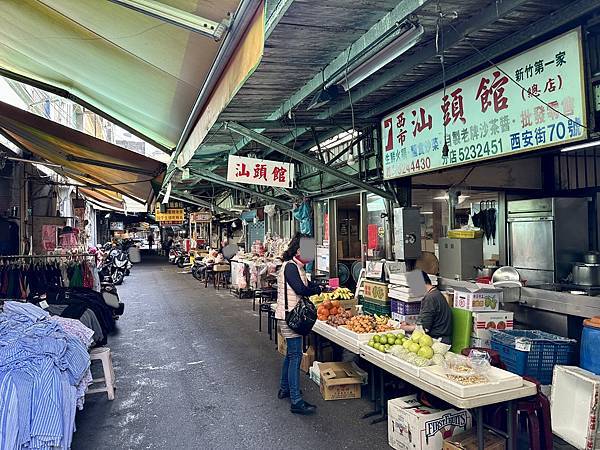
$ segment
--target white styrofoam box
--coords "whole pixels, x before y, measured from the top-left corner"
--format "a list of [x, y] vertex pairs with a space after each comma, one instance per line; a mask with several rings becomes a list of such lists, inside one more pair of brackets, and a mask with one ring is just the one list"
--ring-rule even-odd
[[595, 450], [600, 449], [600, 429], [598, 425], [600, 420], [600, 377], [579, 367], [558, 365], [554, 366], [551, 401], [552, 432], [578, 449]]
[[420, 371], [423, 367], [418, 367], [391, 354], [386, 354], [386, 362], [412, 375], [419, 377]]
[[[377, 334], [385, 334], [383, 333], [357, 333], [351, 330], [344, 325], [340, 325], [337, 329], [339, 333], [349, 337], [350, 338], [359, 342], [360, 343], [367, 342], [373, 338]], [[402, 330], [398, 329], [399, 330], [393, 330], [384, 333], [386, 334], [390, 333], [393, 334], [402, 334], [406, 333]]]
[[471, 385], [464, 385], [449, 379], [446, 375], [444, 366], [434, 365], [422, 369], [419, 374], [420, 378], [462, 398], [474, 397], [479, 395], [492, 393], [510, 389], [518, 388], [523, 385], [523, 380], [521, 376], [491, 366], [486, 375], [489, 380], [489, 382]]
[[500, 302], [502, 302], [503, 296], [502, 297], [503, 291], [490, 285], [472, 283], [468, 286], [454, 287], [454, 307], [474, 311], [498, 311]]
[[400, 323], [404, 322], [408, 324], [416, 324], [419, 317], [419, 315], [404, 315], [394, 312], [391, 313], [393, 319], [399, 322]]
[[411, 296], [403, 292], [399, 291], [395, 289], [390, 289], [388, 293], [389, 298], [397, 300], [411, 303], [414, 302], [421, 302], [423, 298], [423, 296]]
[[359, 347], [360, 354], [369, 354], [373, 357], [382, 361], [385, 361], [388, 355], [385, 353], [378, 350], [367, 345], [367, 343], [361, 343]]
[[472, 419], [469, 411], [452, 409], [440, 410], [423, 406], [418, 400], [416, 394], [415, 395], [388, 400], [388, 442], [391, 447], [397, 450], [438, 450], [442, 448], [444, 439], [468, 430], [472, 427]]

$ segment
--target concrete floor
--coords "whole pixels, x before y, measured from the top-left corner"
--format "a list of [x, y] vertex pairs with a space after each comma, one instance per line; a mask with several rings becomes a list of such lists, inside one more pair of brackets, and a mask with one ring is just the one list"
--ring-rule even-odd
[[319, 406], [316, 416], [303, 417], [289, 413], [289, 401], [276, 398], [282, 359], [266, 332], [258, 333], [258, 315], [252, 311], [251, 300], [237, 300], [225, 290], [218, 292], [211, 287], [205, 288], [189, 274], [181, 274], [177, 266], [154, 262], [137, 264], [118, 292], [126, 305], [125, 315], [118, 322], [119, 333], [109, 338], [118, 384], [116, 399], [110, 403], [102, 393], [87, 397], [85, 409], [77, 414], [77, 431], [74, 436], [72, 450], [129, 449], [364, 449], [388, 448], [386, 422], [373, 425], [359, 417], [373, 408], [367, 399], [323, 402], [316, 384], [302, 376], [302, 387], [306, 400]]

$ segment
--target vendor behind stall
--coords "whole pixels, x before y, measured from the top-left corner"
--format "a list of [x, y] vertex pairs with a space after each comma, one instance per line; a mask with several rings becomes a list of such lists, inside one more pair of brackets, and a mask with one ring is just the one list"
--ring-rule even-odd
[[[422, 272], [423, 279], [425, 283], [426, 293], [422, 300], [420, 313], [417, 324], [422, 326], [425, 332], [434, 339], [441, 339], [442, 343], [451, 344], [452, 334], [452, 311], [445, 298], [438, 288], [433, 286], [430, 278], [427, 273]], [[410, 332], [414, 331], [417, 325], [403, 323], [400, 327], [404, 330]]]

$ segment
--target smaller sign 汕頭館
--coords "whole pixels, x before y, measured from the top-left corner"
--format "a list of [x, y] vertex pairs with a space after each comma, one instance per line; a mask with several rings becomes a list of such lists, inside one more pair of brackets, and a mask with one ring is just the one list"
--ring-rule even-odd
[[285, 188], [292, 188], [294, 179], [294, 165], [289, 163], [230, 155], [228, 161], [228, 165], [227, 180], [233, 182], [257, 185], [261, 185]]

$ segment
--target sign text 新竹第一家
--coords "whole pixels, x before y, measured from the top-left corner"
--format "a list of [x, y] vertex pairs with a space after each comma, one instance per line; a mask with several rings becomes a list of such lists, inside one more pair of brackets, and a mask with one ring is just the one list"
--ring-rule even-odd
[[285, 188], [289, 188], [293, 187], [294, 175], [294, 165], [289, 163], [230, 155], [228, 161], [227, 181], [257, 185], [264, 185]]
[[[382, 153], [385, 179], [397, 178], [520, 152], [530, 151], [544, 147], [586, 138], [586, 110], [580, 29], [575, 29], [446, 88], [385, 116], [382, 121]], [[444, 135], [449, 148], [448, 156], [442, 156]]]

